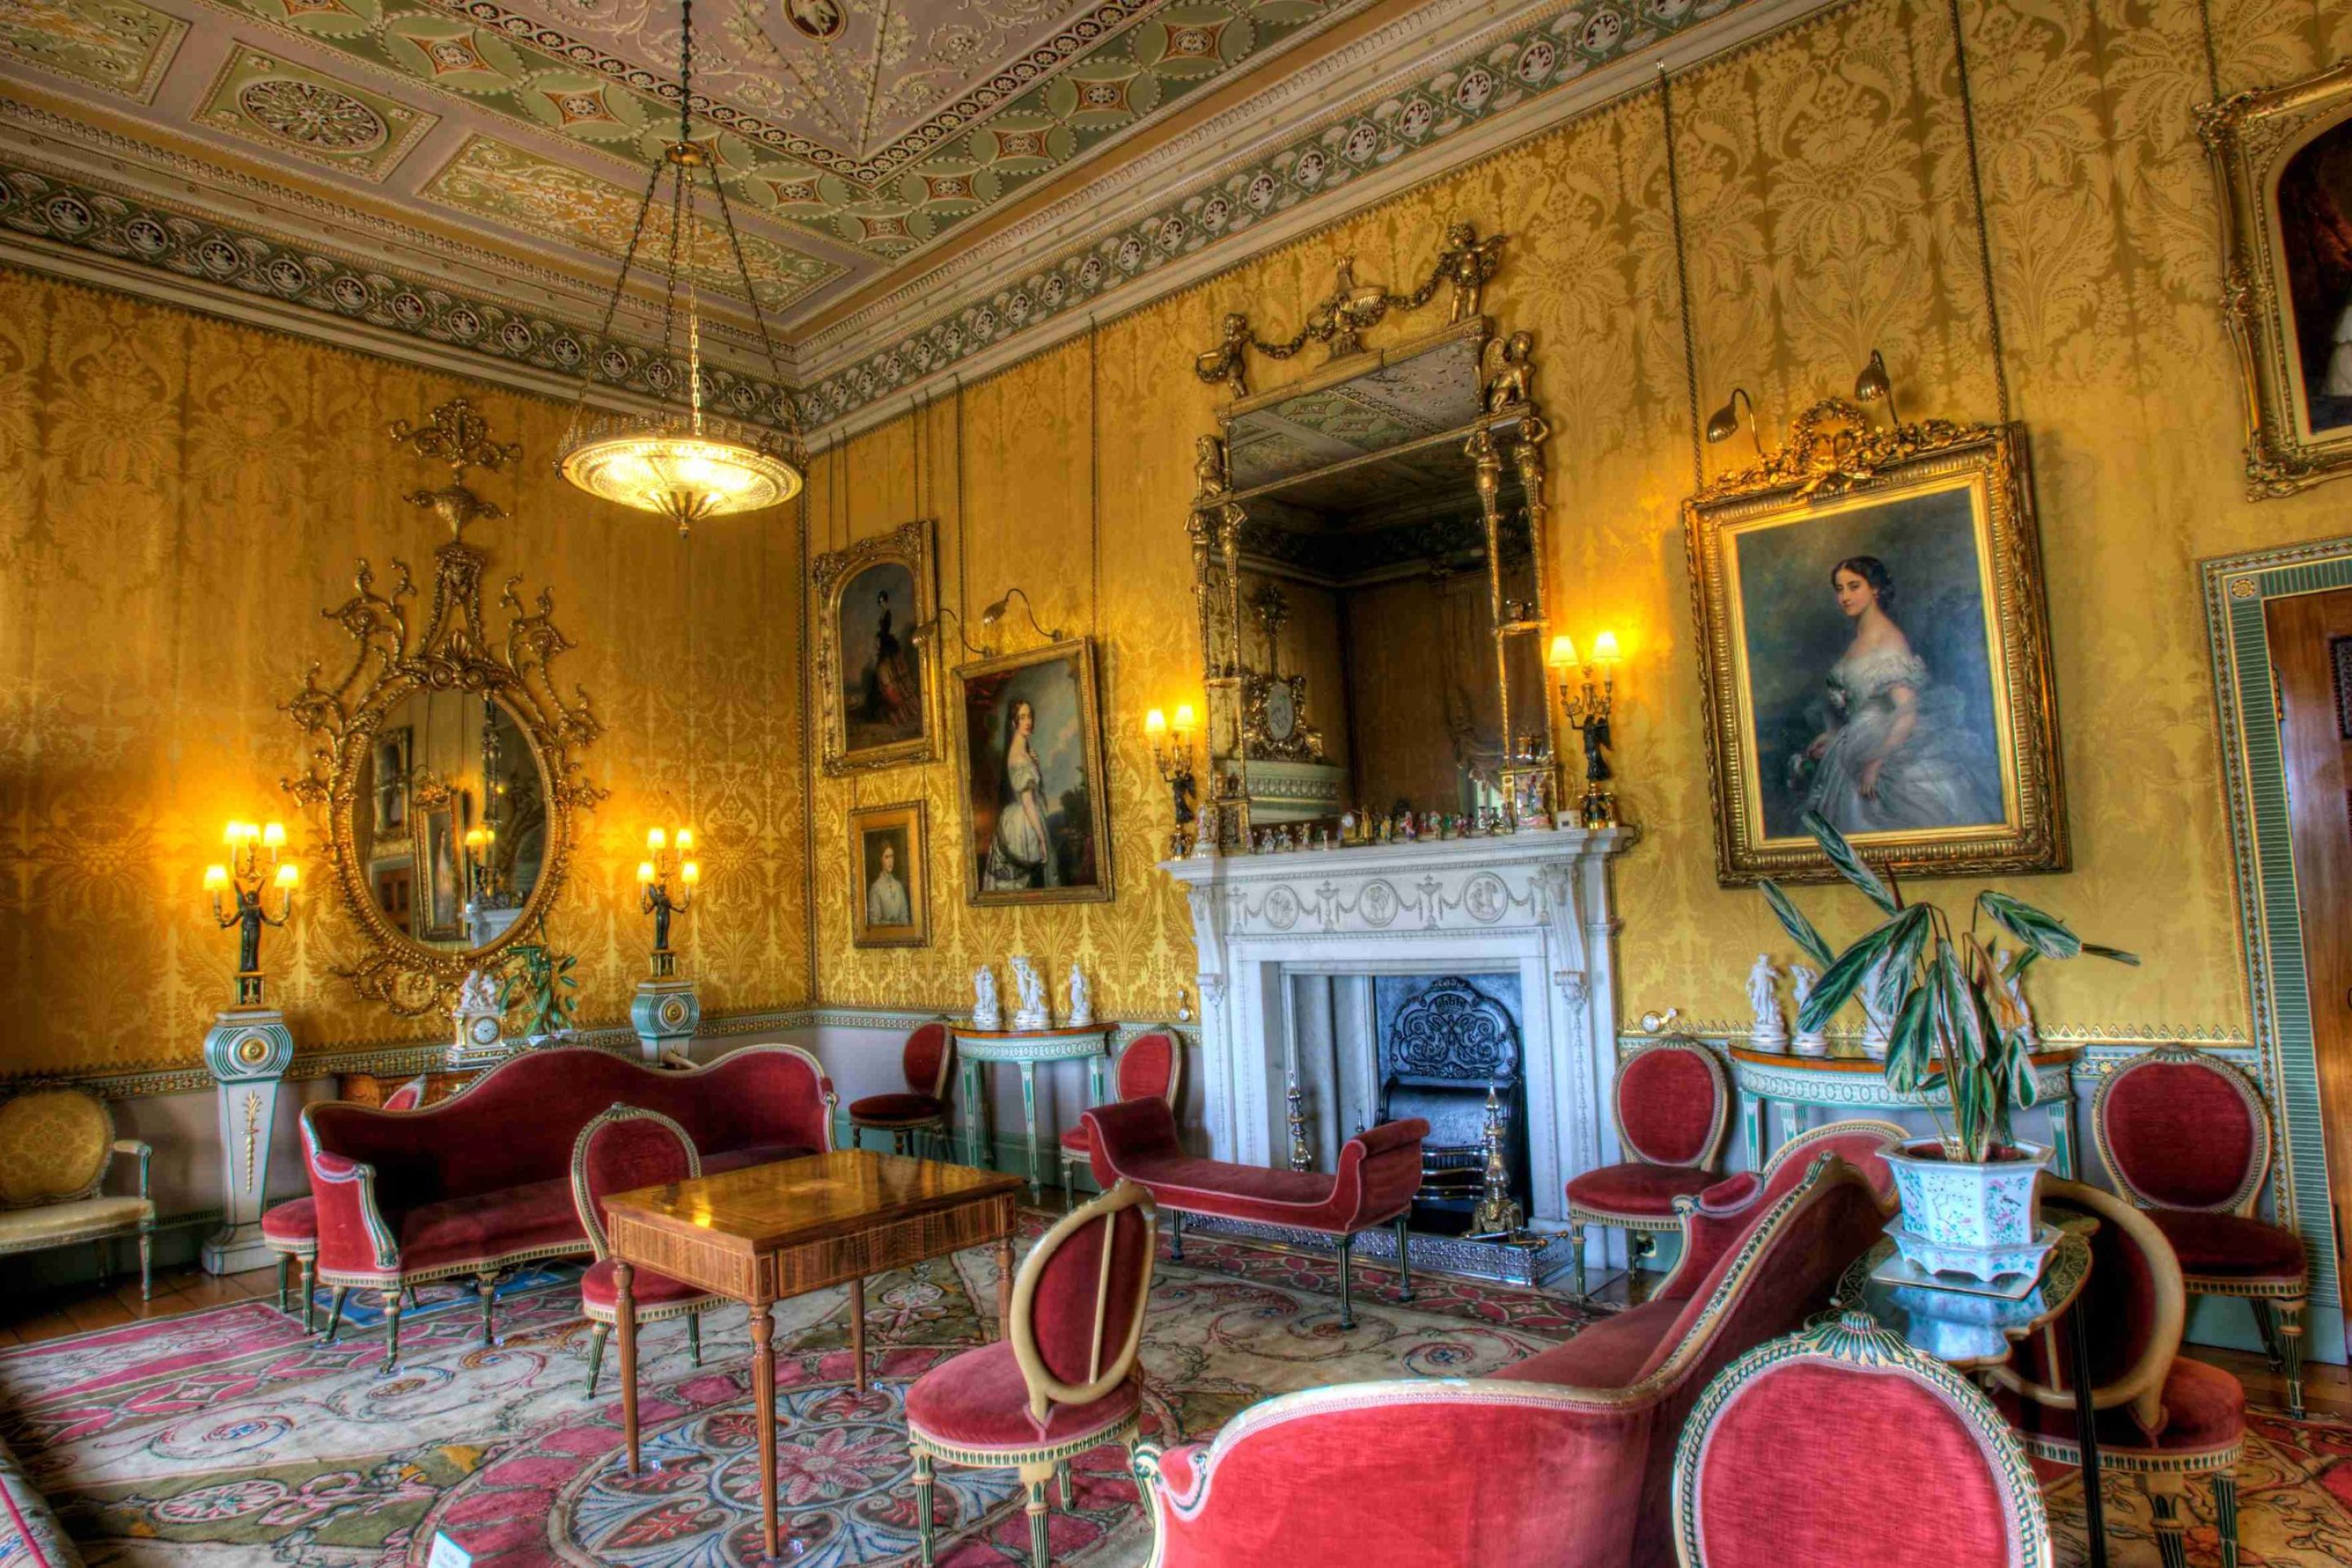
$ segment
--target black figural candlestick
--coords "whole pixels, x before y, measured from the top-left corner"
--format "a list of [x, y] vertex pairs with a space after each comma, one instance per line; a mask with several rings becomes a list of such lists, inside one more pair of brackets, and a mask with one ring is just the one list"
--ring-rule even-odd
[[651, 957], [654, 977], [667, 978], [675, 974], [675, 954], [670, 946], [671, 916], [685, 912], [690, 906], [699, 873], [698, 862], [687, 858], [695, 847], [690, 828], [679, 827], [673, 834], [657, 827], [647, 832], [648, 858], [639, 864], [637, 876], [641, 889], [641, 910], [654, 918], [654, 948]]
[[1196, 821], [1197, 779], [1192, 760], [1193, 710], [1188, 703], [1178, 706], [1172, 725], [1160, 709], [1150, 710], [1144, 726], [1157, 768], [1171, 790], [1172, 827], [1168, 850], [1171, 858], [1183, 858], [1192, 848], [1192, 827]]
[[[207, 866], [204, 880], [217, 926], [225, 930], [234, 926], [238, 930], [238, 967], [235, 984], [237, 1006], [256, 1008], [264, 1006], [264, 974], [260, 963], [261, 931], [265, 926], [282, 927], [290, 916], [292, 895], [298, 880], [295, 865], [278, 859], [287, 837], [281, 825], [231, 822], [223, 836], [230, 855], [227, 863]], [[274, 916], [266, 908], [266, 893], [274, 887], [281, 900]]]

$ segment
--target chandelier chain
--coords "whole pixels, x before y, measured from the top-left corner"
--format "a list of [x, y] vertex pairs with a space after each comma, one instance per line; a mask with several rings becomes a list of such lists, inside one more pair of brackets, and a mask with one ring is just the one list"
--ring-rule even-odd
[[[608, 344], [620, 303], [625, 290], [627, 278], [640, 247], [647, 217], [656, 198], [663, 167], [658, 161], [653, 166], [643, 193], [615, 284], [601, 321], [596, 343]], [[577, 433], [579, 419], [594, 374], [595, 363], [592, 356], [583, 356], [585, 362], [574, 400], [567, 444]]]

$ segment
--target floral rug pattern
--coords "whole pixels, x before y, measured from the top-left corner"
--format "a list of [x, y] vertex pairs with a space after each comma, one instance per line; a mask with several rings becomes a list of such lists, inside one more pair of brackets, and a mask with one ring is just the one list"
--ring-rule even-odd
[[[629, 1568], [737, 1568], [759, 1559], [759, 1497], [744, 1313], [725, 1309], [705, 1319], [703, 1366], [691, 1365], [681, 1324], [654, 1323], [640, 1340], [644, 1470], [623, 1475], [614, 1356], [594, 1401], [583, 1390], [588, 1329], [578, 1315], [573, 1270], [557, 1268], [500, 1297], [498, 1346], [483, 1348], [471, 1310], [405, 1317], [402, 1369], [383, 1377], [380, 1331], [322, 1345], [264, 1300], [0, 1352], [0, 1434], [92, 1563], [395, 1568], [423, 1563], [437, 1532], [496, 1568], [614, 1563]], [[1445, 1279], [1417, 1279], [1414, 1303], [1396, 1304], [1394, 1273], [1359, 1266], [1356, 1331], [1338, 1331], [1332, 1260], [1194, 1237], [1181, 1266], [1161, 1260], [1145, 1339], [1146, 1435], [1163, 1441], [1205, 1436], [1258, 1399], [1297, 1388], [1379, 1377], [1484, 1374], [1575, 1333], [1593, 1314], [1563, 1296]], [[845, 1291], [833, 1290], [778, 1304], [779, 1492], [789, 1561], [814, 1568], [914, 1562], [917, 1534], [902, 1407], [907, 1387], [925, 1371], [993, 1334], [994, 1264], [977, 1252], [877, 1278], [866, 1292], [873, 1386], [862, 1396], [852, 1386]], [[2259, 1412], [2239, 1471], [2246, 1568], [2295, 1568], [2352, 1561], [2352, 1422]], [[1073, 1496], [1051, 1516], [1054, 1561], [1078, 1568], [1135, 1568], [1150, 1540], [1122, 1452], [1106, 1447], [1078, 1461]], [[933, 1507], [942, 1568], [1009, 1568], [1026, 1562], [1028, 1531], [1012, 1475], [940, 1467]], [[2147, 1505], [2129, 1482], [2109, 1479], [2107, 1517], [2115, 1568], [2154, 1568]], [[2050, 1495], [2063, 1564], [2083, 1562], [2079, 1482], [2062, 1483]], [[2190, 1563], [2219, 1563], [2209, 1494], [2190, 1486]]]

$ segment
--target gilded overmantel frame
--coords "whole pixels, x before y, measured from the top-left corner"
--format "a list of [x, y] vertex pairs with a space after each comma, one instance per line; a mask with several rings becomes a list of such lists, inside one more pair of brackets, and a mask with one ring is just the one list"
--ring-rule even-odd
[[[461, 538], [466, 523], [503, 514], [461, 482], [466, 467], [498, 468], [516, 455], [516, 448], [445, 439], [451, 429], [480, 430], [461, 399], [436, 412], [436, 427], [415, 432], [403, 420], [391, 428], [395, 442], [450, 464], [452, 482], [440, 490], [414, 492], [408, 499], [450, 523], [453, 538], [437, 547], [432, 600], [421, 629], [413, 628], [409, 605], [418, 593], [406, 563], [392, 561], [393, 585], [380, 594], [369, 562], [358, 563], [353, 596], [320, 614], [338, 626], [353, 645], [348, 668], [330, 682], [316, 661], [284, 710], [311, 742], [306, 772], [280, 781], [289, 794], [324, 816], [340, 900], [368, 938], [369, 952], [343, 974], [362, 995], [413, 1017], [442, 1006], [471, 971], [496, 968], [509, 947], [528, 937], [564, 886], [574, 845], [573, 811], [594, 806], [608, 793], [586, 781], [580, 755], [603, 729], [586, 693], [574, 686], [568, 698], [556, 685], [553, 662], [575, 645], [554, 624], [551, 595], [542, 587], [532, 609], [519, 595], [520, 575], [509, 577], [499, 595], [509, 623], [495, 643], [486, 626], [480, 594], [488, 554]], [[441, 691], [473, 693], [504, 707], [533, 746], [547, 802], [545, 847], [540, 874], [519, 916], [493, 940], [465, 952], [430, 949], [402, 934], [374, 900], [353, 829], [360, 782], [383, 721], [412, 695]]]

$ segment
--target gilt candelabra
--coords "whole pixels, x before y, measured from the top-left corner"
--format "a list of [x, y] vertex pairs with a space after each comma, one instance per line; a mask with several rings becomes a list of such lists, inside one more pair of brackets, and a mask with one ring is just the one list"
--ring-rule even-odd
[[1171, 788], [1173, 823], [1167, 851], [1171, 858], [1181, 858], [1191, 851], [1192, 835], [1188, 831], [1196, 822], [1197, 780], [1193, 763], [1192, 742], [1195, 727], [1194, 710], [1190, 704], [1179, 704], [1172, 724], [1160, 709], [1151, 709], [1146, 716], [1145, 730], [1159, 773]]
[[[264, 974], [260, 965], [261, 931], [265, 926], [282, 927], [289, 918], [299, 872], [291, 861], [279, 862], [287, 837], [282, 825], [231, 821], [223, 834], [228, 853], [228, 863], [207, 865], [203, 879], [217, 925], [224, 930], [236, 926], [239, 932], [239, 955], [236, 980], [236, 1005], [256, 1008], [264, 1006]], [[265, 893], [273, 889], [279, 894], [279, 906], [274, 917], [266, 910]]]
[[671, 918], [688, 910], [699, 875], [698, 862], [688, 858], [695, 847], [691, 828], [680, 827], [670, 833], [657, 827], [648, 830], [646, 844], [648, 858], [636, 868], [641, 892], [641, 910], [654, 918], [655, 945], [651, 955], [655, 978], [667, 978], [675, 974], [675, 954], [670, 946]]
[[[1567, 672], [1580, 665], [1574, 642], [1565, 635], [1553, 637], [1547, 658], [1558, 681], [1564, 722], [1581, 736], [1585, 753], [1585, 789], [1579, 805], [1582, 826], [1590, 830], [1613, 826], [1617, 820], [1616, 803], [1607, 785], [1614, 775], [1604, 752], [1612, 743], [1611, 736], [1614, 668], [1620, 657], [1616, 637], [1605, 630], [1595, 638], [1592, 661], [1581, 663], [1580, 689], [1571, 694]], [[1594, 679], [1596, 665], [1601, 674], [1598, 686]]]

